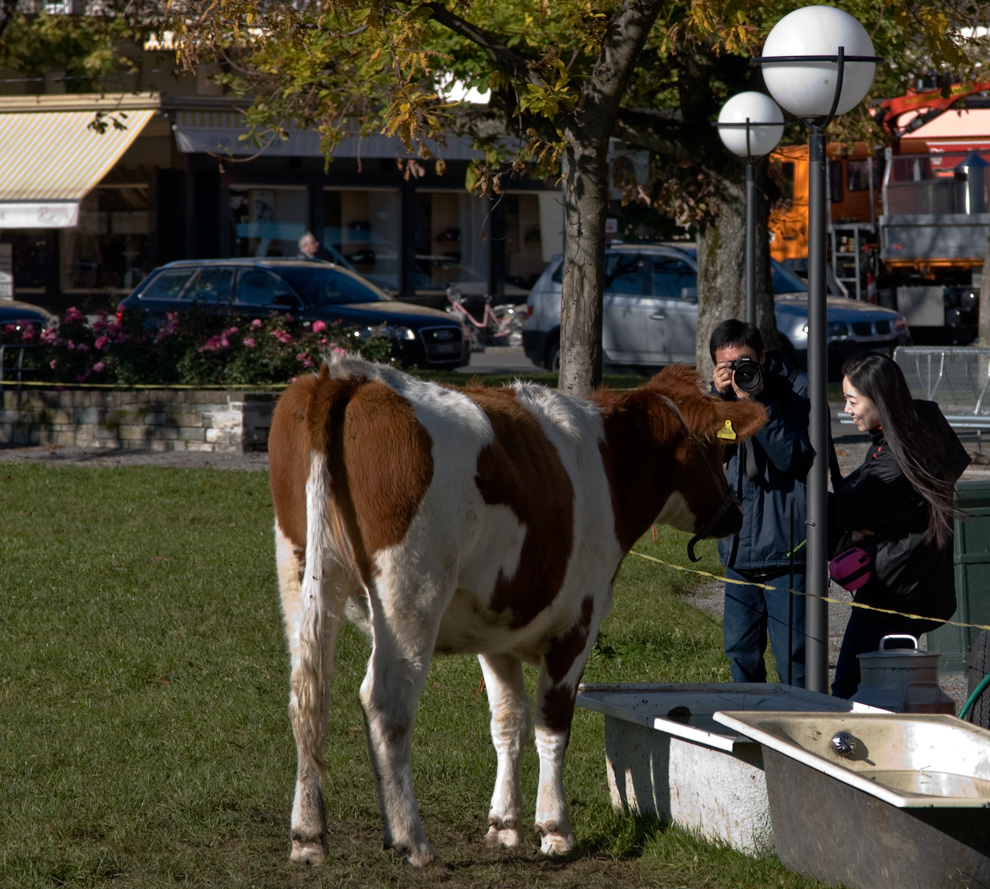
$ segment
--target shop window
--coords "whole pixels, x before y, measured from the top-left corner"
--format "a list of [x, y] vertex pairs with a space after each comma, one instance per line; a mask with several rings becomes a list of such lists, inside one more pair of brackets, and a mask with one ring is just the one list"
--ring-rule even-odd
[[58, 236], [58, 231], [54, 229], [38, 229], [36, 230], [16, 230], [0, 231], [2, 243], [11, 245], [11, 259], [14, 282], [14, 298], [44, 293], [48, 269], [54, 261], [55, 240]]
[[305, 188], [297, 187], [276, 188], [272, 187], [237, 186], [229, 188], [230, 206], [234, 228], [234, 256], [295, 257], [299, 252], [298, 241], [308, 229], [309, 210], [308, 193]]
[[59, 230], [61, 263], [60, 286], [63, 293], [94, 291], [126, 293], [133, 289], [151, 269], [149, 249], [149, 187], [143, 184], [125, 185], [99, 185], [81, 201], [78, 227]]
[[504, 194], [506, 223], [505, 244], [506, 277], [505, 292], [507, 297], [526, 296], [555, 252], [560, 252], [562, 241], [560, 236], [563, 219], [559, 193], [555, 192], [538, 193]]
[[324, 193], [324, 227], [322, 245], [331, 260], [356, 272], [383, 289], [396, 294], [400, 289], [400, 249], [401, 201], [399, 192], [394, 189], [365, 189], [359, 190], [327, 189]]
[[449, 286], [455, 286], [466, 296], [483, 295], [488, 292], [488, 278], [491, 243], [486, 225], [490, 204], [464, 191], [422, 191], [417, 193], [415, 240], [416, 248], [416, 289], [418, 295], [444, 294]]

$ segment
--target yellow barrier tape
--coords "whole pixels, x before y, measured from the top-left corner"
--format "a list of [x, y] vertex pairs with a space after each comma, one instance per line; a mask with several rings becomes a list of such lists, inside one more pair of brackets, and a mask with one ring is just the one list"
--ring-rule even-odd
[[[747, 585], [778, 592], [786, 591], [796, 595], [808, 596], [813, 595], [805, 591], [775, 587], [752, 581], [742, 581], [715, 574], [711, 572], [678, 565], [633, 549], [629, 553], [679, 571], [698, 575], [729, 584]], [[894, 615], [919, 620], [933, 620], [926, 616], [901, 612], [894, 610], [881, 608], [854, 601], [841, 600], [826, 596], [816, 597], [824, 601], [839, 605], [849, 606], [879, 613]], [[958, 627], [971, 628], [982, 630], [990, 630], [990, 625], [985, 625], [947, 620], [942, 623]]]

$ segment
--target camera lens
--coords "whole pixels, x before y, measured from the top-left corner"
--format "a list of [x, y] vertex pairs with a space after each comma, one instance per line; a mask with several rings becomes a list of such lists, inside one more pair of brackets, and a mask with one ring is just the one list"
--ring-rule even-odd
[[735, 384], [738, 389], [748, 392], [754, 391], [760, 387], [762, 380], [762, 374], [759, 365], [754, 362], [746, 361], [739, 364], [735, 367], [733, 379]]

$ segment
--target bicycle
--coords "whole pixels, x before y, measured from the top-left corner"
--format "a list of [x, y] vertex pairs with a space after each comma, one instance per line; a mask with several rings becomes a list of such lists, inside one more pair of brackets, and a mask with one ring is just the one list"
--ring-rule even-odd
[[488, 346], [517, 346], [522, 344], [522, 330], [525, 320], [525, 307], [511, 304], [492, 305], [492, 295], [486, 294], [483, 298], [483, 312], [480, 320], [473, 315], [459, 289], [451, 285], [445, 292], [450, 305], [446, 307], [446, 311], [459, 320], [464, 331], [465, 338], [469, 340], [473, 351], [482, 351]]

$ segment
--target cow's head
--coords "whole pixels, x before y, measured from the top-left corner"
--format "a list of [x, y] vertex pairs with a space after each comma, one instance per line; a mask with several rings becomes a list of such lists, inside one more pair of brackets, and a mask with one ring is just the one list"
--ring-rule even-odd
[[643, 386], [629, 393], [595, 396], [606, 416], [606, 437], [611, 457], [608, 463], [613, 491], [617, 534], [624, 547], [629, 548], [654, 520], [701, 537], [725, 537], [741, 529], [742, 509], [724, 473], [725, 447], [749, 439], [767, 421], [763, 407], [754, 402], [725, 402], [703, 390], [703, 382], [694, 371], [681, 365], [666, 368]]
[[677, 476], [674, 490], [661, 511], [660, 521], [682, 530], [693, 532], [697, 538], [722, 537], [738, 532], [742, 522], [742, 508], [724, 473], [724, 451], [727, 446], [738, 444], [754, 435], [766, 421], [765, 409], [756, 402], [727, 402], [704, 391], [699, 385], [699, 378], [685, 367], [672, 367], [664, 370], [653, 379], [661, 391], [661, 402], [675, 417], [683, 432], [674, 452]]

